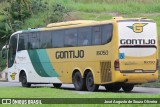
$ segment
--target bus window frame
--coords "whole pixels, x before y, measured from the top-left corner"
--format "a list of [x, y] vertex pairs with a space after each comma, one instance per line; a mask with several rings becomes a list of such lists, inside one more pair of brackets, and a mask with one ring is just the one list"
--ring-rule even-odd
[[[61, 48], [76, 47], [83, 47], [92, 46], [96, 46], [105, 45], [111, 42], [113, 39], [114, 24], [113, 23], [109, 23], [105, 24], [91, 25], [79, 27], [67, 28], [63, 29], [49, 30], [45, 30], [44, 32], [51, 32], [51, 45], [53, 45], [52, 41], [53, 43], [52, 36], [54, 35], [54, 31], [62, 31], [64, 35], [63, 38], [62, 42], [63, 41], [64, 44], [65, 40], [65, 32], [66, 30], [75, 29], [77, 30], [77, 46], [65, 46], [65, 44], [62, 45], [64, 46], [62, 47], [54, 47], [52, 46], [48, 48], [40, 48], [40, 39], [39, 33], [43, 32], [43, 31], [28, 32], [27, 33], [28, 35], [27, 34], [28, 38], [28, 48], [27, 50], [42, 49], [46, 49], [57, 48]], [[83, 45], [79, 46], [78, 44], [79, 28], [84, 28], [87, 27], [91, 27], [91, 39], [90, 37], [91, 42], [90, 45]], [[111, 37], [110, 41], [108, 41], [107, 43], [103, 43], [102, 45], [102, 36], [103, 38], [102, 31], [102, 27], [106, 25], [111, 25], [112, 29], [111, 33]], [[93, 44], [93, 33], [94, 27], [97, 27], [98, 26], [100, 27], [101, 39], [101, 44], [95, 45], [97, 44]], [[39, 41], [39, 48], [30, 48], [29, 46], [30, 38], [29, 36], [31, 36], [33, 33], [36, 33], [36, 36], [39, 36], [38, 39], [39, 37], [38, 41], [39, 39], [38, 43]], [[18, 39], [17, 46], [19, 42], [19, 32], [18, 34]], [[22, 33], [24, 32], [20, 33], [21, 34], [26, 34], [26, 32]], [[17, 52], [18, 50], [18, 45], [17, 47]], [[30, 35], [28, 34], [32, 34]]]

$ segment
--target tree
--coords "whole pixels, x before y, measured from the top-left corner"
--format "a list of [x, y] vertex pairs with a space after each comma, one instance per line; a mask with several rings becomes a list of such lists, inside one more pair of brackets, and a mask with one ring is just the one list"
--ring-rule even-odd
[[22, 11], [23, 5], [25, 5], [25, 7], [30, 14], [30, 0], [16, 0], [16, 1], [18, 4], [18, 8], [19, 16], [19, 20], [22, 21], [23, 19], [22, 14], [23, 16]]

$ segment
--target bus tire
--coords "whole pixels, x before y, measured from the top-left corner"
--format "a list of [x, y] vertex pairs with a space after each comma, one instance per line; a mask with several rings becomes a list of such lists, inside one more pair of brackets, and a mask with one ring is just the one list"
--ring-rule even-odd
[[121, 88], [121, 85], [117, 84], [107, 84], [106, 86], [105, 84], [105, 89], [108, 91], [114, 92], [118, 92]]
[[131, 92], [133, 90], [134, 86], [134, 84], [124, 84], [122, 87], [122, 88], [124, 91], [125, 92]]
[[94, 80], [93, 76], [91, 72], [88, 72], [87, 76], [86, 77], [86, 87], [88, 91], [92, 91], [93, 92], [98, 90], [99, 86], [100, 85], [94, 84]]
[[21, 77], [21, 81], [22, 87], [31, 87], [31, 83], [28, 83], [27, 81], [27, 77], [24, 71], [20, 76]]
[[72, 81], [76, 90], [78, 91], [82, 91], [86, 90], [85, 79], [83, 79], [80, 73], [81, 72], [76, 72], [73, 74]]
[[60, 88], [62, 84], [63, 83], [53, 83], [53, 86], [56, 88]]

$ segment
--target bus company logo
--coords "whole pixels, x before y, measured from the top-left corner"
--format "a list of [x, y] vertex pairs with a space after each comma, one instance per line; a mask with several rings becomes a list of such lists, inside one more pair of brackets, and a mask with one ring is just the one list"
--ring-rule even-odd
[[143, 31], [143, 27], [147, 25], [147, 23], [135, 23], [131, 26], [126, 26], [129, 28], [133, 30], [133, 32], [138, 33], [144, 32]]
[[9, 76], [11, 76], [12, 80], [15, 80], [15, 77], [17, 73], [13, 73]]

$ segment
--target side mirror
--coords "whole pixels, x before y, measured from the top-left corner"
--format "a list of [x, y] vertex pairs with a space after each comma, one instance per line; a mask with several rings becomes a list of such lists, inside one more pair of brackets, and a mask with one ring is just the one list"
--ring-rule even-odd
[[6, 59], [6, 55], [5, 50], [2, 50], [2, 58], [5, 59]]
[[3, 46], [1, 53], [2, 58], [5, 59], [7, 58], [7, 53], [8, 45], [4, 45], [6, 46]]

